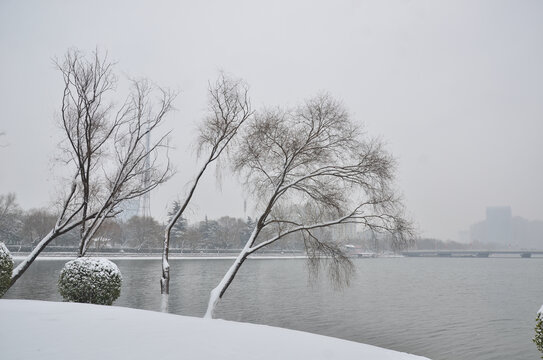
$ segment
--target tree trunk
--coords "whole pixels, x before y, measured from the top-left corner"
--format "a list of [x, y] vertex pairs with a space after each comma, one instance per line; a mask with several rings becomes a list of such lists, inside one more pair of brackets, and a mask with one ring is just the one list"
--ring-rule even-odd
[[111, 210], [105, 209], [103, 215], [93, 220], [90, 225], [87, 229], [84, 235], [81, 239], [80, 248], [79, 252], [78, 257], [84, 257], [90, 245], [92, 239], [99, 228], [100, 228], [110, 211]]
[[168, 256], [169, 248], [167, 238], [169, 241], [169, 233], [167, 233], [164, 244], [162, 260], [162, 276], [160, 282], [161, 289], [161, 293], [163, 296], [169, 294], [170, 267], [168, 260]]
[[14, 284], [30, 266], [32, 263], [51, 241], [55, 239], [59, 234], [57, 230], [53, 229], [40, 241], [32, 251], [13, 271], [11, 279], [10, 287], [14, 285]]
[[169, 303], [169, 294], [167, 293], [162, 293], [161, 298], [161, 312], [166, 313], [168, 313]]
[[242, 250], [234, 262], [225, 274], [219, 284], [211, 291], [207, 310], [204, 316], [204, 318], [212, 319], [217, 305], [239, 270], [241, 266], [250, 254], [254, 251], [251, 247], [255, 240], [259, 230], [256, 226], [250, 237]]
[[169, 251], [171, 232], [174, 225], [177, 220], [182, 216], [190, 201], [194, 193], [199, 181], [213, 158], [214, 153], [212, 152], [210, 156], [203, 166], [195, 179], [193, 184], [185, 201], [173, 218], [170, 221], [166, 228], [165, 232], [165, 236], [163, 245], [162, 266], [162, 274], [160, 282], [161, 286], [161, 294], [169, 294], [170, 269], [169, 262]]
[[211, 291], [207, 310], [204, 317], [209, 319], [213, 318], [216, 307], [227, 289], [233, 280], [241, 266], [247, 257], [250, 253], [244, 250], [238, 255], [235, 261], [226, 273], [219, 284]]

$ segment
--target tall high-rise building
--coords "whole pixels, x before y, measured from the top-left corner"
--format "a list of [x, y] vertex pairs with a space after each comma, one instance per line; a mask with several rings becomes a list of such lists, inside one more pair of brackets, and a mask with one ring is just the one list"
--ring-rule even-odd
[[500, 207], [488, 207], [486, 211], [486, 219], [470, 226], [469, 237], [472, 242], [484, 243], [499, 248], [528, 249], [543, 249], [543, 221], [539, 220], [528, 220], [518, 216], [513, 217], [510, 206], [504, 206]]
[[513, 239], [512, 212], [510, 206], [501, 206], [499, 207], [487, 207], [486, 212], [486, 241], [489, 242], [505, 246], [511, 246]]

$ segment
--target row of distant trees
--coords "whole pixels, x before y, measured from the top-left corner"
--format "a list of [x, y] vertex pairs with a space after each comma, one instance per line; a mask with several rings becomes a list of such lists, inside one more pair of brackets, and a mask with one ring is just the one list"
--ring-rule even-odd
[[[251, 216], [246, 219], [224, 216], [217, 219], [208, 219], [190, 224], [183, 218], [178, 220], [172, 230], [171, 247], [174, 249], [193, 250], [240, 249], [249, 238], [255, 225]], [[37, 209], [23, 210], [16, 201], [16, 195], [12, 193], [0, 194], [0, 241], [5, 243], [13, 249], [17, 247], [32, 247], [47, 235], [56, 222], [56, 214], [48, 209]], [[107, 248], [133, 249], [144, 250], [162, 248], [165, 226], [152, 217], [133, 216], [123, 221], [122, 217], [107, 219], [96, 233], [90, 245], [91, 250]], [[52, 241], [51, 246], [58, 246], [76, 248], [79, 244], [79, 234], [78, 229], [73, 229]], [[280, 250], [303, 250], [303, 241], [298, 237], [293, 237], [287, 241], [281, 244]], [[179, 202], [175, 202], [168, 214], [170, 219], [180, 206]]]
[[[223, 216], [217, 219], [207, 219], [189, 224], [186, 218], [180, 218], [173, 227], [171, 233], [171, 248], [185, 251], [239, 249], [247, 242], [255, 226], [255, 221], [250, 216], [245, 219]], [[123, 216], [105, 220], [90, 244], [90, 251], [109, 248], [144, 251], [152, 249], [156, 251], [162, 247], [166, 224], [161, 223], [152, 217], [133, 216], [127, 219]], [[47, 209], [36, 209], [24, 210], [17, 204], [15, 193], [0, 194], [0, 240], [13, 249], [34, 247], [47, 234], [56, 221], [55, 213]], [[344, 229], [338, 226], [328, 228], [326, 236], [346, 245], [352, 245], [359, 251], [382, 253], [395, 250], [390, 237], [368, 231], [345, 233]], [[454, 242], [445, 242], [435, 239], [418, 239], [415, 247], [419, 249], [461, 249], [468, 248], [469, 244], [462, 244]], [[293, 233], [285, 241], [270, 245], [270, 249], [285, 251], [304, 251], [303, 237]], [[52, 241], [51, 246], [65, 247], [76, 249], [79, 243], [79, 234], [76, 228]], [[168, 213], [168, 222], [180, 208], [180, 202], [175, 201]]]

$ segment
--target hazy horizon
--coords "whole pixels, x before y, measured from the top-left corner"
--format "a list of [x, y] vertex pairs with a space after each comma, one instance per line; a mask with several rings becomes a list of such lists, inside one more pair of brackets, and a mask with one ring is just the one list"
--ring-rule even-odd
[[[194, 176], [197, 164], [194, 150], [195, 126], [205, 110], [207, 81], [213, 81], [221, 69], [248, 82], [253, 106], [292, 106], [324, 90], [342, 101], [353, 117], [363, 123], [369, 136], [381, 137], [398, 162], [396, 185], [404, 198], [409, 217], [413, 219], [423, 237], [458, 240], [458, 233], [484, 218], [486, 206], [511, 206], [513, 216], [543, 220], [543, 169], [541, 165], [543, 124], [543, 21], [543, 1], [346, 1], [204, 2], [146, 1], [88, 2], [71, 1], [25, 2], [9, 0], [0, 2], [0, 100], [0, 132], [6, 132], [0, 139], [0, 194], [15, 192], [22, 208], [45, 207], [55, 198], [63, 165], [54, 162], [61, 133], [56, 123], [62, 92], [62, 78], [51, 61], [74, 47], [90, 54], [96, 48], [109, 54], [122, 84], [129, 77], [145, 77], [159, 85], [181, 91], [175, 103], [176, 111], [168, 117], [167, 126], [173, 128], [171, 157], [178, 174], [151, 195], [152, 214], [162, 221], [173, 199], [182, 198], [188, 181]], [[225, 215], [243, 217], [245, 196], [234, 178], [225, 173], [219, 189], [214, 174], [208, 173], [202, 186], [197, 190], [188, 218], [194, 220]], [[247, 215], [252, 215], [250, 198]]]

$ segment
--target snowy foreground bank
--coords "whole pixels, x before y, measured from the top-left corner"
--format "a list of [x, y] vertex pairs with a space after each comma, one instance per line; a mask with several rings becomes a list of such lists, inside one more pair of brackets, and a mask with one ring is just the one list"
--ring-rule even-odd
[[80, 359], [146, 359], [211, 359], [234, 360], [316, 359], [399, 360], [423, 360], [427, 358], [334, 338], [267, 326], [216, 320], [209, 320], [126, 308], [67, 303], [19, 300], [0, 300], [0, 359], [38, 359], [45, 360]]

